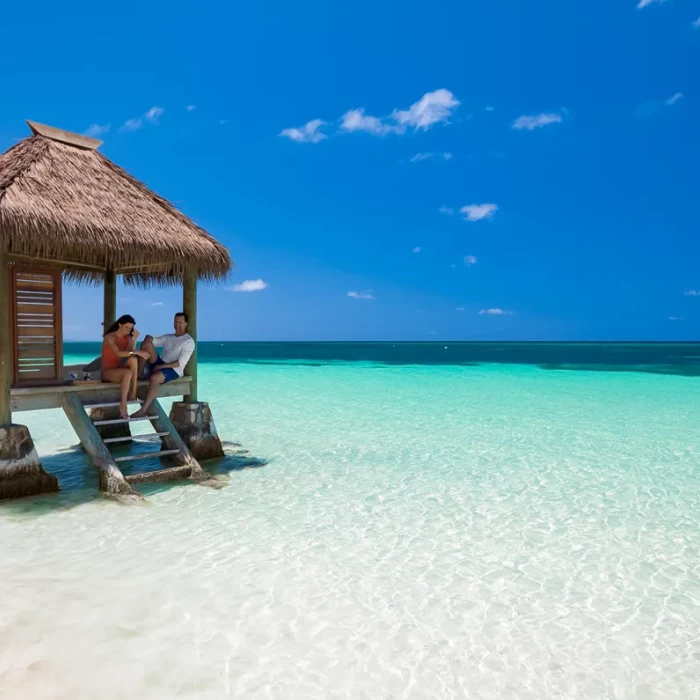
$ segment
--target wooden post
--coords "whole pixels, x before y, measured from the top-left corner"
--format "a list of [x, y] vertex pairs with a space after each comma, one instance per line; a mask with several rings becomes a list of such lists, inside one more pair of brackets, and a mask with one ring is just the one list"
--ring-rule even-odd
[[116, 273], [112, 270], [107, 270], [104, 275], [104, 308], [103, 313], [104, 331], [115, 322], [116, 318], [117, 289], [116, 282]]
[[183, 278], [183, 311], [188, 317], [188, 326], [187, 331], [195, 342], [195, 349], [184, 372], [185, 375], [192, 378], [189, 395], [183, 397], [184, 401], [189, 402], [198, 402], [197, 383], [197, 300], [197, 277], [195, 273], [191, 272], [186, 272]]
[[12, 421], [11, 404], [11, 389], [13, 370], [11, 363], [12, 350], [11, 345], [11, 334], [10, 283], [10, 274], [8, 256], [7, 252], [1, 251], [0, 256], [0, 426], [10, 425]]

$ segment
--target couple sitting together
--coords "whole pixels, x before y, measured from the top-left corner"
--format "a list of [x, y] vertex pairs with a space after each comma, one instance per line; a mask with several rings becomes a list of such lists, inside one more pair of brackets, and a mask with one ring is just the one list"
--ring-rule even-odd
[[[132, 418], [145, 416], [157, 395], [159, 386], [182, 376], [187, 363], [195, 349], [194, 339], [187, 333], [188, 316], [181, 312], [174, 316], [174, 333], [157, 336], [146, 335], [138, 350], [136, 346], [140, 333], [135, 327], [135, 319], [129, 315], [123, 315], [105, 331], [102, 347], [101, 364], [101, 377], [103, 382], [117, 383], [121, 385], [120, 408], [121, 418], [128, 418], [127, 401], [136, 401], [138, 376], [149, 376], [149, 388], [147, 396], [140, 409], [133, 414]], [[160, 356], [156, 348], [163, 348]]]

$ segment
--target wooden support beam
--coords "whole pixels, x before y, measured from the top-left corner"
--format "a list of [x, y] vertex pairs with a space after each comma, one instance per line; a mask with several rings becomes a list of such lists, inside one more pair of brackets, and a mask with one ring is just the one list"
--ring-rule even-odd
[[116, 282], [116, 273], [112, 270], [107, 270], [104, 275], [104, 308], [103, 319], [105, 332], [115, 321], [116, 317], [117, 291]]
[[184, 375], [191, 377], [190, 391], [188, 395], [184, 396], [184, 401], [191, 402], [198, 402], [197, 371], [197, 278], [195, 273], [189, 272], [183, 276], [183, 311], [188, 317], [188, 326], [187, 331], [195, 342], [195, 349], [184, 372]]
[[197, 481], [204, 481], [210, 479], [209, 475], [204, 471], [200, 464], [194, 457], [178, 432], [158, 401], [156, 399], [152, 404], [150, 410], [158, 416], [153, 422], [153, 426], [157, 432], [165, 432], [169, 434], [163, 438], [163, 445], [169, 450], [177, 450], [178, 452], [175, 458], [180, 465], [185, 465], [191, 467], [190, 478]]
[[62, 270], [72, 268], [77, 268], [99, 273], [105, 271], [105, 267], [97, 265], [74, 260], [66, 258], [44, 258], [28, 255], [13, 253], [9, 256], [11, 262], [17, 262], [30, 263], [35, 266], [48, 267], [58, 267]]
[[72, 426], [78, 436], [83, 447], [99, 471], [100, 489], [110, 495], [117, 496], [138, 496], [130, 487], [86, 412], [81, 400], [76, 393], [66, 393], [63, 398], [62, 407]]
[[13, 371], [12, 362], [11, 304], [10, 293], [10, 276], [8, 256], [6, 252], [0, 252], [0, 426], [8, 425], [12, 423], [11, 400], [11, 388]]

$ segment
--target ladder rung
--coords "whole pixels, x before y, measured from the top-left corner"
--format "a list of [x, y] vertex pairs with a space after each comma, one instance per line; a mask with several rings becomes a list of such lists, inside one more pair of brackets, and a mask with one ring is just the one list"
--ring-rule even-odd
[[[84, 408], [88, 409], [103, 408], [115, 408], [121, 406], [120, 402], [106, 402], [102, 403], [83, 403]], [[142, 404], [144, 400], [138, 399], [134, 401], [127, 401], [127, 404]]]
[[119, 462], [132, 461], [160, 457], [179, 453], [179, 449], [172, 449], [168, 450], [163, 450], [155, 452], [141, 453], [117, 457], [113, 458], [115, 462]]
[[191, 466], [179, 466], [169, 468], [134, 474], [124, 475], [125, 480], [130, 484], [137, 484], [152, 483], [160, 481], [165, 481], [190, 477], [192, 470]]
[[147, 416], [132, 418], [122, 419], [124, 418], [110, 420], [94, 421], [92, 425], [99, 426], [104, 425], [121, 424], [148, 420], [149, 421], [155, 420], [159, 417], [156, 415], [150, 415], [152, 416]]
[[107, 438], [102, 441], [106, 444], [115, 443], [143, 439], [148, 439], [156, 437], [163, 437], [169, 435], [168, 431], [164, 432], [149, 433], [138, 435], [133, 435], [111, 438]]

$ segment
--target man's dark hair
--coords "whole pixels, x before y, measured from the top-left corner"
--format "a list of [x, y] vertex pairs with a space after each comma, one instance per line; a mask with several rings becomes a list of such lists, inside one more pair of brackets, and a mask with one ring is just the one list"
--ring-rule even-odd
[[187, 314], [184, 312], [177, 312], [175, 315], [175, 317], [179, 317], [177, 316], [183, 317], [186, 323], [189, 323], [189, 319]]

